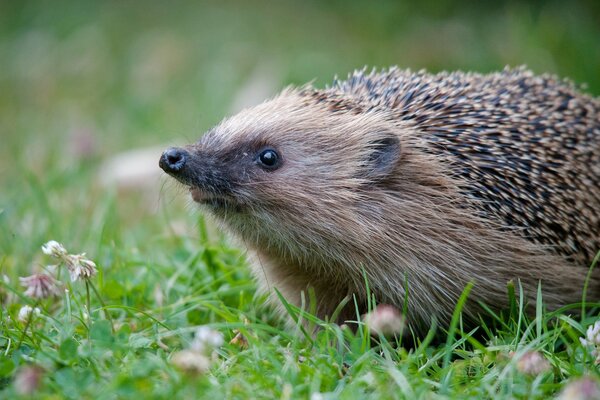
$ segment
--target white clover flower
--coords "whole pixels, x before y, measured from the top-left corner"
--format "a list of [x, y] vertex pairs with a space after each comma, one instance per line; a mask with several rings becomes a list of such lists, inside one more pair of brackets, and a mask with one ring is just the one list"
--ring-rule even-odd
[[42, 245], [42, 250], [44, 254], [60, 259], [64, 257], [68, 254], [67, 251], [64, 246], [56, 241], [52, 240]]
[[170, 361], [174, 365], [178, 368], [186, 372], [194, 374], [202, 374], [208, 371], [210, 367], [211, 363], [211, 359], [205, 355], [199, 352], [191, 350], [183, 350], [173, 354]]
[[211, 354], [213, 350], [223, 345], [224, 341], [223, 335], [218, 331], [206, 326], [199, 326], [196, 331], [194, 338], [190, 346], [190, 350], [197, 352], [207, 355]]
[[550, 370], [551, 366], [549, 362], [540, 352], [536, 351], [527, 351], [519, 358], [516, 365], [518, 370], [524, 374], [533, 375], [539, 375]]
[[593, 325], [590, 325], [587, 330], [585, 338], [583, 337], [579, 338], [581, 344], [585, 347], [592, 348], [590, 353], [595, 359], [595, 364], [600, 364], [600, 320]]
[[590, 325], [587, 330], [585, 338], [580, 338], [581, 343], [585, 346], [585, 345], [596, 346], [600, 345], [600, 320], [593, 325]]
[[392, 336], [401, 333], [405, 324], [403, 316], [397, 308], [391, 305], [385, 304], [380, 304], [373, 310], [363, 316], [363, 321], [367, 326], [371, 335], [375, 335]]
[[26, 288], [25, 295], [34, 299], [43, 299], [60, 293], [58, 286], [60, 283], [51, 276], [43, 273], [39, 273], [26, 277], [21, 277], [19, 278], [21, 285]]
[[208, 371], [212, 363], [216, 358], [215, 349], [223, 345], [224, 341], [223, 335], [219, 332], [207, 326], [199, 326], [196, 331], [193, 339], [188, 349], [174, 353], [170, 362], [180, 369], [186, 372], [196, 374], [202, 374]]
[[85, 258], [85, 253], [77, 255], [67, 255], [65, 258], [65, 263], [69, 272], [71, 281], [73, 282], [77, 280], [84, 279], [88, 279], [96, 275], [97, 271], [95, 263], [89, 259]]
[[26, 305], [20, 308], [17, 319], [23, 323], [25, 323], [30, 320], [32, 314], [33, 312], [33, 317], [38, 316], [40, 315], [41, 311], [38, 307], [33, 308], [30, 305]]
[[[85, 257], [85, 253], [79, 254], [69, 254], [63, 245], [52, 239], [42, 246], [42, 250], [45, 254], [50, 255], [60, 260], [60, 264], [64, 263], [69, 271], [71, 281], [73, 281], [84, 279], [88, 279], [96, 275], [97, 272], [96, 265], [93, 261]], [[49, 268], [55, 269], [56, 266], [50, 266]]]

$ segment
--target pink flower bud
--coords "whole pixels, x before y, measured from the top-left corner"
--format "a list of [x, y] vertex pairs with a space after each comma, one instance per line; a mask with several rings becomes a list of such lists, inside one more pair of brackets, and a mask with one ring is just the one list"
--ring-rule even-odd
[[590, 377], [582, 377], [571, 381], [564, 386], [558, 397], [559, 400], [593, 400], [600, 399], [600, 387], [597, 381]]
[[58, 295], [59, 291], [58, 287], [59, 283], [51, 276], [43, 273], [39, 273], [26, 277], [21, 277], [19, 278], [21, 285], [26, 288], [25, 295], [34, 299], [42, 299], [47, 298], [53, 295]]
[[34, 393], [40, 386], [44, 371], [41, 367], [34, 365], [30, 365], [21, 367], [15, 375], [13, 384], [16, 392], [20, 395], [30, 395]]
[[549, 362], [539, 351], [527, 351], [518, 359], [517, 364], [517, 369], [521, 372], [525, 374], [532, 375], [538, 375], [548, 371], [552, 368]]
[[376, 308], [362, 317], [369, 330], [372, 335], [394, 336], [401, 333], [404, 327], [404, 318], [398, 309], [392, 305], [383, 304], [376, 306]]

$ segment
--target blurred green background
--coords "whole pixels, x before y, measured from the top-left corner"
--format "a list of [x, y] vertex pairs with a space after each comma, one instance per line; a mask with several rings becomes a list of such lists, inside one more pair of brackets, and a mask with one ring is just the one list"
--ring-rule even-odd
[[[443, 347], [408, 356], [399, 350], [398, 372], [377, 371], [383, 360], [377, 353], [365, 353], [359, 336], [349, 352], [329, 345], [329, 339], [305, 352], [306, 341], [288, 340], [284, 330], [277, 331], [277, 320], [256, 292], [241, 249], [231, 246], [191, 203], [185, 189], [166, 177], [157, 166], [161, 148], [196, 141], [206, 129], [242, 107], [262, 101], [288, 85], [314, 81], [319, 87], [362, 66], [421, 69], [490, 71], [525, 64], [538, 73], [551, 72], [586, 85], [591, 93], [600, 95], [600, 1], [408, 1], [215, 1], [205, 2], [108, 0], [104, 1], [62, 0], [32, 1], [0, 0], [0, 305], [0, 393], [12, 394], [13, 368], [28, 363], [41, 364], [48, 372], [39, 398], [150, 398], [247, 397], [249, 393], [275, 398], [296, 397], [315, 391], [346, 390], [346, 397], [364, 398], [375, 387], [372, 397], [401, 396], [397, 376], [408, 376], [417, 394], [456, 385], [457, 398], [501, 392], [507, 397], [535, 397], [526, 377], [507, 374], [499, 354], [499, 367], [484, 367], [481, 349], [467, 356], [462, 346], [454, 348], [461, 359], [449, 369], [439, 368], [439, 359], [451, 353]], [[40, 323], [29, 330], [43, 340], [16, 350], [19, 307], [26, 303], [18, 278], [42, 269], [53, 260], [43, 256], [39, 246], [51, 239], [60, 241], [72, 253], [86, 252], [99, 266], [94, 282], [104, 302], [109, 305], [119, 333], [112, 337], [95, 298], [90, 310], [92, 330], [75, 321], [84, 311], [84, 286], [73, 283], [64, 298], [47, 300]], [[192, 326], [211, 323], [231, 339], [231, 329], [248, 321], [254, 324], [249, 351], [228, 351], [206, 380], [186, 380], [170, 367], [171, 352], [182, 348]], [[565, 379], [588, 370], [577, 360], [574, 346], [552, 357]], [[493, 353], [504, 343], [524, 343], [527, 334], [491, 333]], [[543, 345], [552, 350], [565, 333], [544, 328]], [[543, 385], [544, 399], [557, 389], [557, 381], [535, 378], [533, 386]], [[339, 378], [347, 365], [353, 365], [349, 378]], [[579, 346], [577, 334], [569, 327], [570, 340]], [[295, 369], [299, 354], [308, 361]], [[542, 317], [534, 343], [539, 344]]]
[[[316, 85], [325, 85], [337, 74], [341, 76], [364, 65], [382, 67], [393, 65], [413, 69], [494, 71], [510, 65], [526, 64], [537, 73], [550, 72], [587, 84], [590, 93], [600, 94], [600, 1], [507, 2], [381, 1], [228, 1], [222, 2], [138, 1], [57, 1], [0, 1], [0, 184], [0, 245], [4, 268], [20, 264], [50, 238], [69, 238], [67, 243], [86, 242], [93, 235], [128, 240], [132, 247], [150, 246], [149, 233], [163, 234], [163, 223], [179, 218], [185, 223], [184, 191], [158, 175], [157, 159], [145, 164], [130, 156], [131, 163], [116, 164], [126, 170], [150, 168], [155, 172], [142, 171], [131, 184], [116, 177], [103, 182], [107, 159], [124, 150], [189, 142], [197, 139], [206, 129], [240, 107], [260, 101], [285, 86], [314, 80]], [[159, 200], [155, 200], [143, 185], [159, 190]]]

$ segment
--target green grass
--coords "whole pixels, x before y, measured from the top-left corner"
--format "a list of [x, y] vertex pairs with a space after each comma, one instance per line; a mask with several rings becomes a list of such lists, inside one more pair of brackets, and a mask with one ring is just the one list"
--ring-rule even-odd
[[[505, 314], [489, 316], [475, 332], [465, 331], [458, 312], [447, 336], [440, 328], [425, 337], [405, 337], [400, 344], [369, 340], [363, 329], [354, 333], [326, 323], [316, 337], [305, 336], [300, 328], [286, 327], [257, 294], [242, 250], [234, 246], [187, 201], [187, 194], [162, 177], [128, 189], [102, 184], [98, 175], [103, 161], [118, 152], [148, 146], [191, 142], [229, 113], [241, 87], [265, 74], [271, 80], [272, 90], [316, 79], [317, 86], [362, 65], [487, 71], [525, 63], [537, 72], [553, 72], [587, 85], [590, 93], [600, 94], [600, 28], [597, 2], [496, 3], [490, 8], [465, 3], [462, 7], [431, 0], [416, 6], [406, 2], [361, 3], [357, 2], [281, 2], [271, 5], [260, 2], [199, 3], [121, 2], [0, 2], [0, 273], [7, 278], [0, 283], [0, 398], [16, 398], [14, 379], [25, 365], [38, 365], [45, 370], [36, 398], [309, 398], [320, 392], [324, 398], [548, 398], [558, 392], [568, 380], [588, 374], [600, 380], [593, 358], [578, 340], [597, 319], [594, 304], [586, 304], [587, 317], [572, 317], [583, 307], [580, 303], [557, 313], [546, 312], [540, 297], [533, 318], [523, 315], [518, 286], [506, 289], [513, 306]], [[41, 313], [22, 335], [26, 324], [17, 320], [18, 310], [32, 301], [24, 296], [18, 279], [53, 262], [39, 248], [53, 238], [73, 252], [84, 252], [98, 264], [99, 273], [92, 281], [106, 308], [92, 290], [90, 319], [85, 318], [87, 295], [85, 284], [60, 277], [70, 291], [40, 304]], [[174, 353], [189, 346], [197, 325], [208, 325], [222, 333], [227, 344], [238, 328], [248, 338], [248, 348], [224, 344], [208, 373], [196, 377], [178, 370], [170, 361]], [[517, 359], [528, 350], [540, 351], [552, 367], [535, 377], [520, 371]]]

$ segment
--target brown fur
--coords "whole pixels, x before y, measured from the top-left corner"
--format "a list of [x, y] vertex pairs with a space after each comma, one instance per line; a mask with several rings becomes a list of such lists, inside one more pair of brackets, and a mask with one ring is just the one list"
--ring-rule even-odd
[[[222, 122], [188, 150], [191, 155], [185, 173], [174, 176], [195, 189], [208, 208], [253, 254], [253, 270], [262, 291], [278, 288], [291, 303], [301, 305], [301, 292], [314, 288], [318, 302], [317, 315], [328, 317], [343, 299], [353, 295], [364, 313], [366, 305], [364, 272], [377, 301], [403, 307], [407, 296], [408, 319], [416, 329], [428, 328], [432, 315], [447, 322], [465, 285], [472, 280], [475, 284], [465, 313], [475, 319], [479, 300], [496, 309], [506, 304], [507, 282], [522, 282], [528, 300], [534, 299], [538, 283], [542, 282], [545, 305], [551, 309], [580, 300], [591, 257], [598, 250], [600, 237], [600, 171], [596, 162], [600, 148], [600, 105], [597, 99], [578, 94], [569, 84], [557, 82], [553, 77], [539, 78], [522, 69], [489, 75], [461, 74], [427, 75], [395, 70], [379, 73], [359, 73], [329, 89], [288, 89], [273, 99]], [[389, 169], [375, 174], [370, 156], [386, 140], [398, 140], [401, 150]], [[560, 128], [561, 112], [550, 116], [553, 103], [566, 93], [588, 111], [576, 123], [564, 117], [565, 127]], [[265, 146], [275, 148], [283, 159], [279, 169], [264, 172], [254, 164], [255, 153]], [[600, 280], [593, 275], [589, 295], [597, 300], [600, 293]], [[510, 146], [523, 150], [531, 137], [538, 137], [536, 151], [516, 152]], [[522, 174], [523, 164], [506, 163], [515, 159], [534, 165]], [[569, 137], [580, 146], [569, 149], [561, 144]], [[487, 173], [485, 162], [505, 171]], [[539, 123], [553, 118], [549, 133]], [[341, 318], [355, 318], [353, 306]], [[535, 128], [525, 122], [537, 116]], [[218, 192], [212, 182], [220, 182]], [[542, 191], [543, 197], [530, 195]]]

